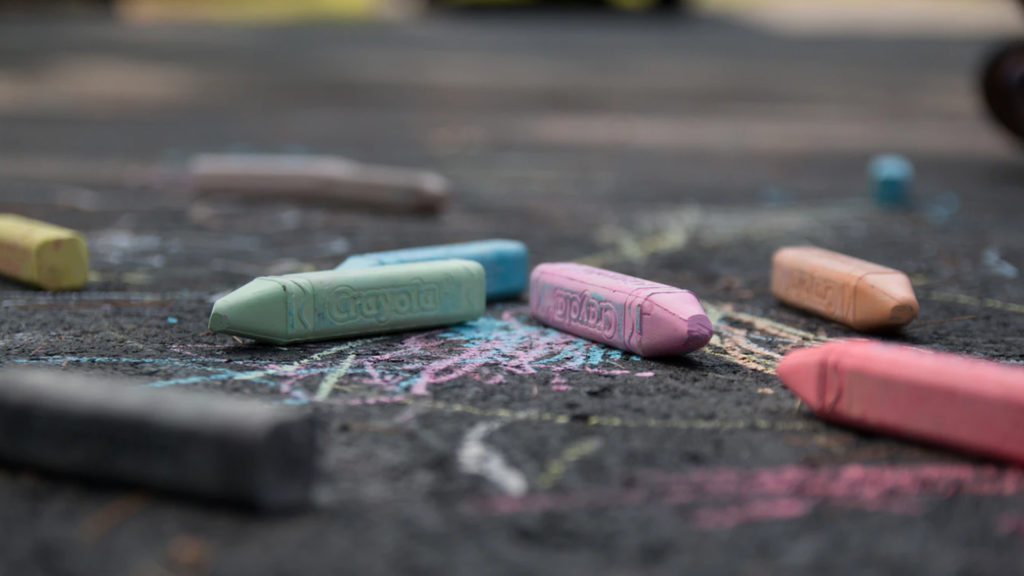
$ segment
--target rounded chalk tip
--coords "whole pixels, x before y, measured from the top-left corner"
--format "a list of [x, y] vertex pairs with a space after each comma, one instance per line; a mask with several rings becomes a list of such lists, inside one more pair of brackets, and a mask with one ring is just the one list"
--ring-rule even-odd
[[711, 323], [693, 292], [678, 290], [655, 293], [648, 297], [641, 328], [642, 356], [655, 357], [689, 353], [701, 348], [710, 341], [713, 331]]
[[696, 350], [705, 346], [711, 339], [713, 335], [713, 328], [710, 319], [704, 314], [691, 316], [687, 321], [687, 332], [686, 347], [692, 350]]
[[798, 349], [787, 352], [775, 367], [776, 374], [786, 387], [814, 410], [818, 410], [821, 406], [823, 399], [821, 384], [825, 375], [826, 361], [828, 352], [820, 347], [811, 347]]
[[431, 173], [423, 173], [416, 178], [417, 184], [415, 189], [417, 209], [421, 211], [434, 212], [440, 210], [443, 206], [449, 202], [451, 186], [449, 180], [445, 177], [439, 174]]
[[419, 179], [419, 183], [424, 192], [432, 196], [441, 197], [447, 197], [451, 187], [450, 181], [442, 175], [435, 173], [428, 172], [420, 175]]
[[209, 329], [213, 332], [222, 332], [230, 328], [230, 322], [228, 317], [224, 314], [216, 312], [213, 312], [210, 317], [209, 324]]
[[890, 323], [897, 326], [902, 326], [907, 324], [916, 318], [918, 311], [916, 306], [908, 304], [898, 304], [891, 309], [889, 319]]
[[856, 316], [850, 326], [858, 330], [867, 331], [885, 331], [900, 328], [915, 319], [920, 309], [910, 279], [902, 272], [889, 272], [887, 273], [869, 273], [859, 279], [855, 287], [855, 302]]

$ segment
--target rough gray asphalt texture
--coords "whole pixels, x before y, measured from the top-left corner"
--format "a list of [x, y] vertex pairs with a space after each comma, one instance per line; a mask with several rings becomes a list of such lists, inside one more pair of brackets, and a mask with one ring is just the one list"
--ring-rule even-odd
[[[561, 17], [510, 13], [502, 17], [449, 15], [415, 23], [235, 28], [212, 26], [119, 27], [102, 21], [0, 22], [0, 207], [72, 226], [88, 234], [96, 277], [83, 293], [50, 295], [0, 281], [0, 362], [185, 383], [200, 392], [254, 395], [316, 411], [325, 437], [315, 507], [307, 513], [273, 518], [213, 503], [48, 475], [8, 465], [0, 469], [0, 574], [549, 574], [653, 575], [689, 573], [1010, 574], [1023, 567], [1024, 494], [1015, 470], [936, 449], [818, 423], [769, 372], [774, 355], [808, 341], [766, 328], [763, 318], [807, 332], [806, 339], [850, 336], [842, 327], [776, 304], [767, 290], [770, 254], [779, 245], [810, 242], [904, 269], [915, 278], [922, 314], [897, 340], [1010, 362], [1024, 362], [1024, 286], [1013, 271], [1024, 264], [1024, 167], [1015, 148], [989, 125], [975, 99], [973, 77], [992, 41], [791, 38], [712, 19]], [[424, 395], [371, 379], [364, 363], [414, 379], [443, 367], [445, 354], [471, 356], [479, 342], [443, 336], [396, 335], [330, 354], [308, 374], [280, 369], [338, 345], [258, 346], [205, 332], [211, 297], [264, 273], [333, 266], [350, 253], [486, 237], [519, 238], [530, 245], [534, 262], [594, 257], [609, 268], [692, 289], [705, 301], [726, 308], [715, 330], [726, 340], [711, 351], [660, 361], [619, 358], [589, 346], [594, 363], [557, 355], [574, 344], [554, 344], [525, 371], [496, 356], [455, 377], [430, 383]], [[276, 203], [193, 202], [177, 171], [194, 152], [219, 150], [332, 152], [371, 162], [435, 168], [457, 186], [452, 206], [436, 218]], [[866, 197], [864, 171], [871, 153], [893, 150], [909, 154], [918, 170], [918, 203], [906, 213], [878, 211]], [[459, 463], [474, 435], [527, 486], [524, 497]], [[491, 307], [490, 317], [542, 335], [516, 303]], [[350, 354], [352, 370], [325, 399], [313, 400], [322, 379]], [[219, 370], [270, 370], [255, 380], [210, 377]], [[972, 475], [997, 477], [1000, 489], [982, 488]], [[96, 168], [136, 171], [122, 180]], [[701, 473], [734, 478], [706, 483]], [[409, 357], [380, 359], [398, 349]]]

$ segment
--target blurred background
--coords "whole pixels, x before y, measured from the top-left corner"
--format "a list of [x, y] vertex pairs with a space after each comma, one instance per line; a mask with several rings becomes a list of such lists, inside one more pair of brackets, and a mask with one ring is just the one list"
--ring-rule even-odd
[[[994, 121], [982, 92], [982, 75], [993, 54], [1024, 36], [1024, 14], [1014, 0], [611, 0], [591, 3], [508, 0], [6, 0], [0, 4], [0, 202], [5, 208], [83, 228], [115, 248], [148, 230], [171, 237], [188, 237], [188, 229], [205, 229], [233, 238], [260, 232], [248, 245], [224, 256], [225, 287], [266, 269], [266, 261], [297, 259], [307, 267], [333, 266], [345, 253], [493, 236], [524, 238], [551, 260], [630, 246], [628, 236], [662, 229], [651, 217], [686, 203], [761, 206], [868, 198], [864, 167], [876, 153], [904, 153], [917, 167], [920, 209], [950, 212], [971, 201], [990, 203], [1020, 196], [1019, 151], [1011, 133]], [[198, 203], [188, 196], [186, 164], [198, 152], [331, 153], [372, 163], [431, 169], [452, 179], [454, 194], [449, 209], [432, 218], [310, 207]], [[201, 272], [188, 257], [168, 253], [165, 239], [132, 267], [123, 255], [99, 256], [97, 266], [134, 274], [154, 260], [180, 271], [163, 282], [189, 286]], [[1018, 123], [1022, 67], [1014, 56], [996, 80], [1007, 124]], [[294, 237], [299, 230], [312, 236], [305, 244]]]
[[555, 2], [536, 0], [161, 0], [4, 0], [0, 5], [9, 13], [85, 13], [110, 14], [127, 21], [183, 20], [187, 21], [216, 20], [234, 22], [270, 22], [360, 18], [365, 19], [394, 18], [417, 14], [428, 8], [546, 8], [572, 6], [588, 6], [628, 12], [639, 12], [657, 9], [686, 12], [691, 9], [702, 15], [726, 15], [792, 30], [888, 33], [945, 33], [965, 35], [1010, 31], [1014, 24], [1006, 20], [1012, 15], [1014, 0], [837, 0], [826, 3], [802, 0], [559, 0]]
[[[619, 490], [631, 501], [636, 469], [671, 474], [701, 467], [787, 465], [861, 471], [861, 463], [947, 463], [944, 453], [830, 429], [731, 430], [732, 423], [803, 419], [770, 371], [795, 332], [820, 338], [852, 334], [779, 305], [768, 291], [771, 255], [781, 245], [811, 243], [898, 268], [913, 278], [922, 315], [900, 339], [940, 349], [1020, 362], [1024, 255], [1024, 165], [1017, 139], [1022, 123], [1024, 10], [1014, 0], [599, 0], [591, 4], [491, 0], [0, 0], [0, 212], [12, 212], [79, 229], [89, 242], [92, 275], [84, 291], [50, 296], [0, 279], [0, 362], [36, 361], [170, 380], [224, 372], [225, 366], [280, 366], [279, 387], [252, 380], [204, 380], [203, 387], [279, 397], [319, 381], [292, 376], [313, 348], [253, 347], [207, 331], [211, 302], [257, 276], [332, 268], [354, 253], [499, 237], [528, 243], [532, 262], [574, 260], [689, 289], [719, 309], [743, 313], [715, 326], [750, 339], [732, 360], [709, 355], [625, 366], [652, 378], [594, 374], [578, 358], [566, 372], [504, 368], [513, 357], [473, 338], [419, 351], [385, 338], [361, 352], [416, 371], [459, 375], [430, 386], [432, 399], [468, 408], [461, 413], [362, 400], [408, 377], [343, 381], [322, 413], [333, 423], [323, 465], [332, 496], [345, 505], [284, 523], [260, 523], [198, 507], [178, 513], [157, 500], [92, 549], [73, 532], [111, 495], [73, 492], [0, 478], [0, 524], [25, 526], [0, 548], [0, 572], [120, 573], [84, 565], [148, 567], [177, 532], [208, 535], [221, 573], [334, 573], [305, 567], [377, 565], [357, 573], [575, 573], [608, 576], [722, 572], [761, 573], [776, 564], [794, 574], [844, 573], [867, 562], [886, 562], [893, 574], [1007, 573], [1020, 564], [1021, 498], [980, 500], [956, 484], [915, 520], [918, 500], [898, 500], [891, 516], [810, 504], [795, 518], [788, 498], [717, 500], [718, 512], [788, 520], [706, 534], [692, 531], [691, 512], [652, 500], [643, 507], [504, 517], [465, 516], [462, 504], [494, 491], [486, 481], [460, 472], [458, 453], [497, 410], [561, 415], [558, 429], [530, 419], [502, 430], [494, 444], [532, 477], [558, 467], [578, 467], [558, 489]], [[435, 171], [451, 181], [451, 202], [432, 214], [313, 204], [283, 191], [278, 198], [202, 198], [189, 186], [189, 159], [206, 152], [332, 154], [368, 163]], [[880, 202], [869, 176], [872, 157], [899, 154], [913, 167], [912, 194], [898, 207]], [[653, 418], [728, 421], [729, 430], [590, 427], [591, 415], [638, 422]], [[529, 325], [528, 308], [520, 303], [491, 307], [491, 316]], [[600, 457], [574, 464], [576, 441], [601, 439]], [[460, 372], [463, 350], [497, 354], [473, 373]], [[568, 349], [527, 355], [539, 363], [578, 354]], [[462, 570], [441, 568], [454, 558]]]

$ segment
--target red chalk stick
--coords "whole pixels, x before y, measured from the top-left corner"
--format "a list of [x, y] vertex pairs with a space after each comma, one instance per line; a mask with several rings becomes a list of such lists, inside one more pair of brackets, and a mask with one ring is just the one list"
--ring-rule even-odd
[[860, 340], [836, 342], [789, 352], [776, 367], [781, 380], [821, 418], [850, 426], [928, 442], [994, 458], [1024, 463], [1024, 368], [945, 353], [938, 353], [902, 345], [886, 344], [874, 341]]

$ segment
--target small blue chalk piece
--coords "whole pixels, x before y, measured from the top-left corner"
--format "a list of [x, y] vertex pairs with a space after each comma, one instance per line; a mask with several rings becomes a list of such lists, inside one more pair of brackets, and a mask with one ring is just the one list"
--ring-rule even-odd
[[528, 281], [528, 250], [525, 244], [518, 241], [502, 239], [489, 239], [470, 242], [409, 248], [390, 251], [353, 255], [340, 264], [336, 269], [352, 269], [386, 265], [450, 259], [463, 259], [477, 262], [483, 266], [486, 276], [486, 296], [489, 301], [506, 299], [518, 297], [525, 289]]
[[868, 171], [870, 186], [876, 202], [883, 206], [892, 207], [908, 207], [911, 203], [911, 192], [913, 187], [914, 169], [910, 161], [904, 156], [889, 154], [875, 156], [869, 163]]
[[177, 324], [178, 322], [178, 318], [172, 316], [168, 316], [166, 319], [167, 323], [172, 324]]

